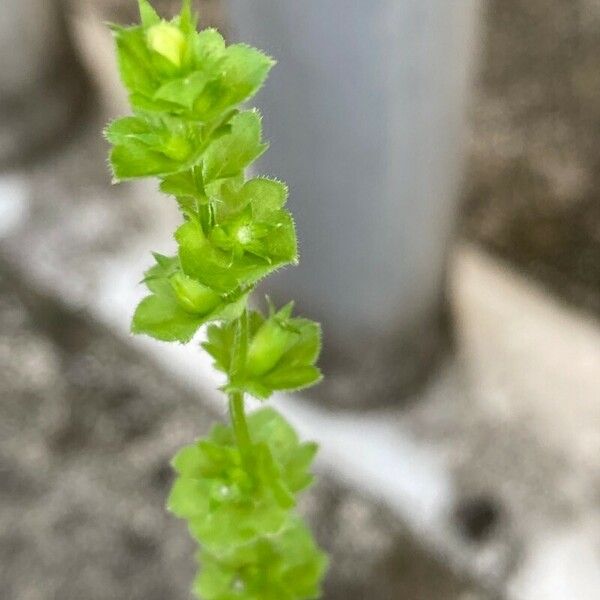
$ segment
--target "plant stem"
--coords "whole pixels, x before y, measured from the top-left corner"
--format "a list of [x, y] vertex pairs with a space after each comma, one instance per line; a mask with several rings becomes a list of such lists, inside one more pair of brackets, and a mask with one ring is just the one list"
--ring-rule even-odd
[[244, 394], [241, 392], [233, 392], [229, 394], [229, 411], [238, 446], [243, 459], [247, 461], [249, 459], [251, 451], [251, 440], [246, 419], [244, 407]]
[[[229, 393], [229, 408], [230, 416], [236, 439], [242, 458], [248, 468], [250, 464], [251, 448], [251, 440], [246, 419], [245, 411], [244, 394], [242, 391], [234, 391]], [[230, 374], [230, 381], [234, 378], [244, 373], [246, 366], [248, 339], [248, 317], [247, 310], [244, 310], [242, 314], [237, 320], [235, 325], [236, 330], [232, 352], [232, 362]]]

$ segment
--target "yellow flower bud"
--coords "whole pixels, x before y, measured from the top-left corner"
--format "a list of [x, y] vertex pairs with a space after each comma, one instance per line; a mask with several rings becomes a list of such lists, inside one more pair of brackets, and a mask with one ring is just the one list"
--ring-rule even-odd
[[186, 39], [184, 35], [178, 27], [170, 23], [162, 22], [149, 28], [146, 34], [148, 45], [151, 49], [160, 54], [176, 65], [180, 67], [185, 48]]

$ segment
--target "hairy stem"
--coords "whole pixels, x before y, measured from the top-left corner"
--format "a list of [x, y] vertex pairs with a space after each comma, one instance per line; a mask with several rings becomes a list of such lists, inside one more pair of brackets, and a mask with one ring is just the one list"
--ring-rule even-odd
[[[250, 460], [251, 446], [251, 440], [247, 424], [245, 412], [244, 393], [240, 391], [233, 391], [229, 393], [229, 406], [230, 416], [239, 449], [243, 459], [247, 466]], [[245, 373], [246, 366], [248, 343], [248, 315], [246, 309], [236, 321], [235, 328], [236, 332], [232, 352], [232, 362], [230, 372], [230, 383], [237, 377], [241, 376]]]
[[246, 419], [244, 404], [244, 394], [241, 392], [233, 392], [229, 394], [229, 408], [230, 416], [239, 449], [243, 459], [249, 461], [251, 450], [251, 440]]

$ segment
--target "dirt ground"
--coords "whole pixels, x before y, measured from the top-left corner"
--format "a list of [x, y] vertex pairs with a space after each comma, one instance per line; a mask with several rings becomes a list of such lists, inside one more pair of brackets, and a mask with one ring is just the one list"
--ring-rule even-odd
[[466, 175], [464, 232], [541, 282], [561, 297], [600, 316], [600, 3], [596, 0], [486, 0], [485, 5], [484, 49], [472, 112], [472, 131], [469, 167]]

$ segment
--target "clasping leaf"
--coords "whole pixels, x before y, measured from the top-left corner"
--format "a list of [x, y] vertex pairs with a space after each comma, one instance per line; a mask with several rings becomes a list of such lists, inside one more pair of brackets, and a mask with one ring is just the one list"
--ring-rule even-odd
[[[290, 317], [291, 305], [287, 305], [266, 319], [258, 311], [253, 311], [250, 316], [250, 343], [248, 355], [248, 364], [243, 379], [236, 379], [230, 382], [227, 391], [239, 390], [247, 392], [260, 399], [266, 399], [275, 391], [294, 391], [303, 389], [317, 384], [322, 376], [320, 371], [315, 365], [321, 346], [321, 333], [319, 324], [307, 319]], [[223, 323], [209, 326], [207, 332], [207, 341], [203, 343], [203, 347], [215, 360], [215, 368], [228, 373], [231, 365], [231, 346], [233, 337], [233, 324]]]

